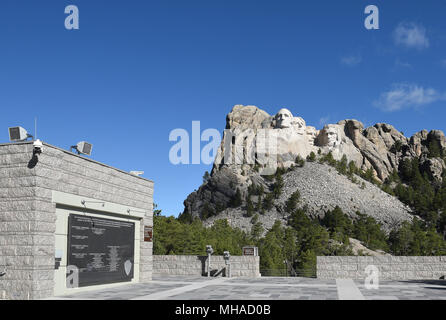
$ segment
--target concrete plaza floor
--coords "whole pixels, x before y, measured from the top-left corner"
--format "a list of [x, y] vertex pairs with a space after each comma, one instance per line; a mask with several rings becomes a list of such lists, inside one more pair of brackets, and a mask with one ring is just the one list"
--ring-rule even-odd
[[214, 278], [181, 276], [171, 277], [165, 276], [161, 277], [154, 277], [152, 282], [141, 284], [128, 284], [106, 289], [81, 292], [53, 298], [54, 299], [99, 300], [446, 300], [446, 280], [406, 281], [381, 281], [378, 289], [367, 289], [362, 281], [355, 281], [347, 279], [327, 280], [304, 278], [263, 277], [254, 279], [250, 278]]

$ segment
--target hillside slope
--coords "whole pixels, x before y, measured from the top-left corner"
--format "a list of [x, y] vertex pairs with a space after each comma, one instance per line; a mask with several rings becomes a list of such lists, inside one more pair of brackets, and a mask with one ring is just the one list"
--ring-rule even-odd
[[[301, 196], [299, 206], [307, 206], [307, 213], [314, 218], [322, 218], [327, 210], [333, 210], [337, 205], [352, 218], [356, 217], [356, 211], [371, 216], [381, 223], [387, 232], [404, 221], [409, 221], [413, 218], [410, 208], [402, 203], [396, 198], [384, 192], [374, 184], [357, 177], [358, 182], [354, 183], [346, 176], [338, 173], [333, 167], [315, 162], [308, 162], [302, 167], [297, 167], [283, 175], [284, 186], [281, 195], [274, 202], [274, 207], [263, 214], [259, 214], [259, 220], [265, 229], [270, 229], [276, 220], [280, 220], [285, 224], [289, 215], [285, 209], [285, 203], [297, 189]], [[222, 219], [227, 219], [231, 225], [250, 232], [252, 225], [252, 217], [246, 217], [246, 209], [243, 205], [238, 208], [228, 208], [204, 221], [204, 225], [212, 225], [215, 220]], [[258, 196], [254, 195], [252, 201], [257, 202]], [[260, 182], [261, 177], [256, 177], [255, 181]], [[265, 187], [269, 182], [263, 181]]]

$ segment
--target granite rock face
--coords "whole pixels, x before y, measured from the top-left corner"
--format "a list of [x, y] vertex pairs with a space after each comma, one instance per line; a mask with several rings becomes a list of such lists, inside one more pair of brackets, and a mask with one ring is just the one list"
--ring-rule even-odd
[[[339, 160], [345, 155], [348, 161], [353, 161], [358, 168], [364, 171], [371, 170], [377, 181], [384, 181], [394, 170], [398, 170], [402, 161], [408, 159], [419, 158], [421, 170], [441, 182], [442, 173], [446, 166], [441, 158], [429, 157], [429, 145], [437, 145], [440, 150], [446, 148], [446, 138], [441, 130], [421, 131], [409, 138], [389, 124], [379, 123], [367, 128], [359, 121], [353, 119], [343, 120], [335, 124], [328, 124], [319, 130], [306, 124], [304, 119], [294, 115], [287, 109], [280, 109], [276, 115], [270, 115], [257, 107], [236, 105], [227, 116], [224, 136], [216, 157], [210, 179], [196, 191], [190, 194], [184, 203], [185, 207], [184, 213], [188, 213], [193, 217], [199, 217], [204, 207], [218, 213], [228, 206], [238, 189], [245, 201], [249, 185], [263, 186], [266, 191], [271, 184], [263, 177], [275, 172], [278, 167], [287, 168], [295, 165], [296, 159], [306, 158], [311, 154], [332, 154], [334, 159]], [[367, 185], [368, 190], [372, 190], [373, 198], [364, 197], [356, 198], [362, 192], [348, 179], [341, 181], [336, 172], [326, 175], [331, 169], [327, 166], [313, 164], [307, 165], [284, 177], [285, 185], [293, 185], [296, 190], [305, 186], [308, 190], [306, 197], [312, 215], [322, 216], [327, 209], [337, 205], [350, 214], [358, 210], [374, 217], [388, 226], [409, 219], [411, 210], [378, 188]], [[250, 224], [243, 222], [243, 208], [227, 209], [212, 220], [225, 215], [237, 224], [244, 226]], [[283, 219], [273, 208], [264, 218], [266, 225], [272, 225], [275, 219]], [[361, 178], [355, 177], [362, 183]]]

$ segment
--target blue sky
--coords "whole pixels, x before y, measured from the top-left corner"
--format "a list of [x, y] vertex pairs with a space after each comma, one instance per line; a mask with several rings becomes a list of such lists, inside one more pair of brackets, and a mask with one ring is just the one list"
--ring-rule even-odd
[[[226, 115], [235, 104], [256, 105], [272, 114], [285, 107], [319, 129], [325, 123], [333, 123], [346, 118], [356, 118], [369, 126], [379, 122], [391, 123], [408, 136], [422, 129], [445, 129], [446, 99], [446, 1], [424, 1], [316, 1], [193, 0], [189, 1], [93, 0], [2, 0], [0, 4], [0, 128], [4, 128], [1, 141], [8, 142], [7, 126], [20, 125], [33, 132], [34, 117], [38, 117], [38, 136], [46, 142], [64, 148], [84, 139], [95, 144], [92, 158], [124, 170], [144, 170], [146, 177], [155, 181], [155, 201], [166, 215], [176, 215], [183, 211], [183, 199], [201, 184], [203, 172], [211, 167], [204, 165], [172, 165], [169, 161], [169, 150], [174, 143], [168, 139], [171, 130], [182, 127], [191, 133], [192, 120], [201, 121], [202, 130], [209, 128], [224, 129]], [[64, 28], [65, 7], [72, 4], [78, 6], [80, 13], [80, 29], [68, 31]], [[377, 5], [380, 11], [380, 30], [364, 29], [365, 7], [371, 4]]]

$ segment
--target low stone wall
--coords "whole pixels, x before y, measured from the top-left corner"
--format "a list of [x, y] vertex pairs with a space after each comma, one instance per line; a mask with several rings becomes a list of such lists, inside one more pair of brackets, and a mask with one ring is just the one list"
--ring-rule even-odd
[[446, 256], [427, 256], [423, 257], [415, 256], [326, 256], [322, 257], [317, 257], [317, 278], [324, 279], [336, 279], [340, 278], [359, 279], [364, 279], [370, 274], [366, 274], [366, 270], [367, 266], [372, 265], [378, 268], [379, 272], [379, 279], [386, 280], [415, 280], [438, 279], [446, 274]]
[[[153, 255], [153, 275], [179, 275], [202, 276], [207, 275], [207, 256], [165, 255]], [[231, 266], [231, 277], [260, 277], [260, 272], [259, 267], [260, 259], [258, 256], [231, 256], [230, 260]], [[226, 276], [226, 265], [223, 256], [211, 256], [211, 276]]]

